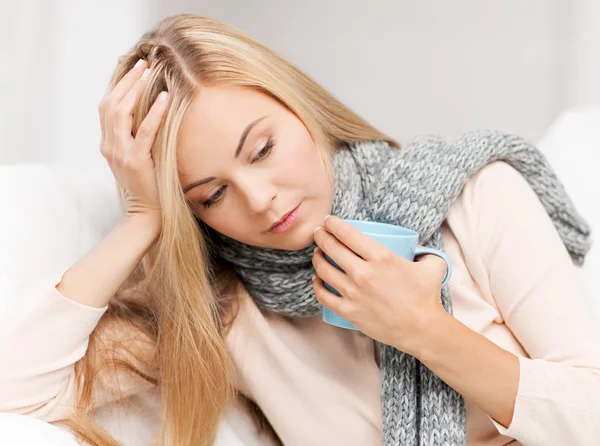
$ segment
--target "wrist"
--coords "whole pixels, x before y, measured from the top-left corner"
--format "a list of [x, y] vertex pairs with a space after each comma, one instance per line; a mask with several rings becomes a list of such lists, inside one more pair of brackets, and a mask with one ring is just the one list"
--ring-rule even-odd
[[137, 233], [146, 235], [154, 240], [161, 234], [162, 222], [160, 215], [155, 216], [138, 214], [139, 215], [126, 215], [121, 224], [124, 226]]
[[414, 335], [409, 342], [402, 346], [401, 350], [417, 358], [422, 362], [426, 362], [437, 355], [438, 348], [449, 335], [452, 330], [452, 324], [457, 321], [440, 306], [439, 309], [424, 314], [417, 323], [414, 331]]

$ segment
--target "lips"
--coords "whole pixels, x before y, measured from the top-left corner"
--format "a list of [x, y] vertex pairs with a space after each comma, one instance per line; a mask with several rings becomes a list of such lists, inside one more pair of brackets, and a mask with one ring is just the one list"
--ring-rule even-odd
[[279, 220], [270, 227], [269, 230], [273, 229], [275, 227], [281, 223], [286, 220], [287, 217], [299, 207], [299, 205], [298, 205], [287, 213]]
[[300, 218], [301, 208], [303, 201], [289, 212], [285, 214], [282, 218], [269, 229], [268, 232], [274, 234], [279, 234], [287, 232], [294, 228]]

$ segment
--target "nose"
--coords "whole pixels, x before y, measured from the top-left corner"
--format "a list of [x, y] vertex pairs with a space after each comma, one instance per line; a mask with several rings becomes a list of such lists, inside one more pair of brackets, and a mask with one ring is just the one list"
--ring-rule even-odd
[[256, 214], [264, 213], [271, 209], [273, 200], [274, 200], [277, 194], [277, 188], [268, 180], [255, 177], [251, 178], [247, 178], [242, 182], [239, 183], [240, 194], [246, 202], [247, 206], [251, 213]]

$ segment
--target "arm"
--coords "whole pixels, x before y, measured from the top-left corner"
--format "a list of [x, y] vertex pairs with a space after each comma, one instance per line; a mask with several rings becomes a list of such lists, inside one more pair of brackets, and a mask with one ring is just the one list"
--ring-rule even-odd
[[600, 325], [594, 316], [589, 299], [583, 291], [576, 269], [551, 221], [537, 197], [520, 174], [505, 163], [495, 163], [482, 170], [465, 189], [463, 197], [466, 215], [476, 229], [474, 234], [489, 280], [489, 290], [483, 290], [495, 302], [506, 324], [531, 358], [516, 357], [452, 318], [442, 316], [433, 325], [434, 329], [424, 336], [417, 356], [447, 383], [480, 406], [491, 418], [500, 433], [515, 438], [524, 445], [599, 444], [600, 435]]
[[482, 335], [474, 331], [445, 312], [439, 312], [431, 321], [420, 340], [420, 346], [415, 355], [420, 361], [449, 385], [465, 397], [471, 400], [485, 412], [502, 425], [508, 426], [512, 421], [519, 380], [519, 360], [516, 356], [500, 347]]
[[[39, 282], [0, 323], [0, 356], [2, 363], [0, 370], [0, 411], [32, 415], [47, 421], [54, 421], [62, 418], [77, 397], [73, 371], [75, 363], [85, 355], [88, 345], [88, 339], [106, 310], [108, 302], [130, 274], [156, 238], [158, 230], [143, 220], [125, 219], [97, 246], [62, 275]], [[141, 349], [146, 343], [130, 330], [119, 330], [114, 327], [107, 327], [100, 338], [105, 342], [126, 340], [136, 343]], [[125, 394], [138, 391], [139, 382], [134, 383], [131, 376], [124, 376], [118, 381]], [[118, 397], [117, 395], [103, 395], [93, 399], [98, 405]]]
[[157, 238], [160, 232], [160, 223], [152, 220], [148, 217], [140, 217], [136, 218], [128, 217], [123, 220], [98, 246], [67, 270], [57, 288], [60, 292], [71, 299], [84, 305], [100, 308], [106, 307], [110, 300], [130, 275]]

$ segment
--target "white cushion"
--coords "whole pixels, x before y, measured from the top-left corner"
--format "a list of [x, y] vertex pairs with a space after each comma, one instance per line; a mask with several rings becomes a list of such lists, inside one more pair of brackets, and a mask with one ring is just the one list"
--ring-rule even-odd
[[35, 418], [21, 415], [0, 413], [0, 444], [5, 445], [34, 446], [42, 445], [47, 446], [77, 446], [78, 444], [71, 433], [63, 429], [44, 422]]
[[592, 247], [581, 270], [581, 277], [588, 294], [592, 300], [600, 320], [600, 283], [598, 279], [600, 275], [600, 240], [598, 236], [600, 229], [600, 176], [598, 160], [598, 153], [600, 149], [600, 106], [590, 108], [570, 109], [565, 111], [559, 116], [548, 130], [538, 145], [549, 160], [573, 201], [578, 210], [591, 226], [593, 242]]
[[119, 208], [114, 180], [109, 177], [104, 169], [65, 168], [41, 164], [0, 166], [0, 200], [3, 210], [0, 225], [0, 286], [19, 290], [38, 278], [59, 272], [68, 267], [99, 242], [109, 229], [118, 220]]

